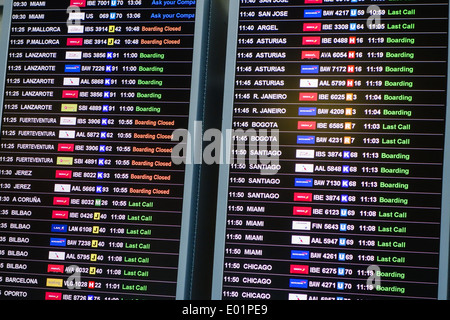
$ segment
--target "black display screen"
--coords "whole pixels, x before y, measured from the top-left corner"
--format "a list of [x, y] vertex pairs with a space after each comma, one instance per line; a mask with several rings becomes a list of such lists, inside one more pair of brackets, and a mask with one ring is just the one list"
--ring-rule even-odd
[[67, 0], [63, 1], [13, 1], [1, 133], [0, 182], [0, 299], [63, 300], [172, 299], [176, 297], [185, 174], [185, 165], [175, 166], [171, 159], [173, 130], [188, 127], [190, 107], [196, 1], [87, 0]]
[[232, 155], [235, 161], [228, 166], [226, 205], [226, 225], [221, 298], [226, 299], [331, 300], [362, 299], [437, 299], [438, 290], [443, 164], [447, 91], [448, 23], [448, 1], [400, 1], [240, 0], [237, 33], [235, 73], [232, 113], [233, 143]]

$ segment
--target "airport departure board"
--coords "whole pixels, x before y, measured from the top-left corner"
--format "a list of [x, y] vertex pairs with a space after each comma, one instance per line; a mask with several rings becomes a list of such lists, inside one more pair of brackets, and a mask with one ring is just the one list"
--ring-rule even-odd
[[173, 146], [172, 134], [175, 129], [188, 128], [191, 114], [190, 109], [197, 7], [196, 1], [90, 0], [24, 1], [6, 2], [5, 14], [11, 5], [9, 32], [1, 133], [0, 178], [0, 299], [68, 300], [176, 299], [180, 260], [181, 235], [183, 216], [184, 195], [186, 165], [174, 165], [171, 159]]
[[226, 199], [219, 205], [218, 242], [216, 257], [215, 298], [222, 299], [329, 300], [366, 299], [438, 299], [439, 283], [441, 248], [442, 222], [442, 194], [447, 92], [448, 22], [448, 1], [272, 0], [242, 0], [234, 2], [229, 38], [230, 54], [228, 62], [229, 105], [225, 104], [224, 118], [234, 130], [229, 164], [222, 165], [220, 197]]

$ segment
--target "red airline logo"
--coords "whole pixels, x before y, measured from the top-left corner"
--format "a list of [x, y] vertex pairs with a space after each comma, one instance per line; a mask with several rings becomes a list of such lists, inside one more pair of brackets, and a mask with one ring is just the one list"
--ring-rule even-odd
[[302, 51], [302, 59], [320, 59], [320, 51]]
[[49, 264], [47, 270], [47, 272], [58, 273], [64, 273], [64, 265], [57, 265]]
[[46, 292], [45, 296], [45, 300], [61, 300], [62, 296], [62, 294], [60, 293], [50, 292]]
[[85, 7], [86, 7], [86, 0], [71, 0], [70, 5], [70, 6]]
[[316, 122], [314, 121], [298, 121], [298, 130], [316, 130]]
[[72, 177], [72, 171], [68, 170], [57, 170], [55, 176], [55, 178], [60, 179], [71, 179]]
[[70, 198], [66, 197], [54, 197], [53, 200], [53, 205], [64, 206], [69, 206], [70, 204]]
[[290, 265], [290, 273], [299, 274], [309, 274], [309, 266], [307, 265]]
[[53, 210], [52, 213], [52, 218], [55, 219], [68, 219], [69, 213], [69, 211]]
[[321, 37], [308, 37], [306, 36], [302, 38], [302, 45], [320, 45], [321, 43]]
[[314, 32], [321, 31], [321, 23], [304, 23], [303, 26], [303, 31], [306, 32]]
[[73, 152], [74, 150], [74, 144], [58, 144], [58, 152]]
[[303, 92], [299, 94], [299, 101], [317, 101], [318, 95], [317, 93], [303, 93]]
[[83, 38], [68, 38], [67, 41], [67, 46], [82, 46], [83, 44]]
[[322, 0], [305, 0], [305, 2], [303, 3], [308, 4], [321, 4], [322, 2]]
[[67, 98], [71, 99], [78, 98], [79, 96], [79, 91], [75, 90], [63, 90], [62, 98], [63, 96], [63, 98]]
[[312, 193], [294, 193], [294, 201], [307, 202], [312, 202]]
[[293, 211], [293, 215], [298, 215], [311, 216], [312, 207], [302, 207], [294, 206]]

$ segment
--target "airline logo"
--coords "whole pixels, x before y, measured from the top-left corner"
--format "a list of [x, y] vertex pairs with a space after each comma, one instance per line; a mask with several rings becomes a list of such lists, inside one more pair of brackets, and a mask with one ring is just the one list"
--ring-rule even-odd
[[75, 117], [61, 117], [60, 120], [60, 125], [76, 125], [76, 122], [77, 118]]
[[81, 65], [65, 65], [65, 72], [68, 73], [80, 73], [81, 71]]
[[71, 185], [69, 184], [55, 184], [54, 188], [54, 192], [63, 193], [70, 193], [71, 191]]
[[319, 66], [317, 65], [302, 65], [301, 68], [301, 73], [304, 74], [318, 74], [319, 72]]
[[62, 238], [51, 238], [50, 241], [50, 246], [52, 246], [65, 247], [66, 245], [66, 239]]
[[295, 186], [298, 187], [312, 187], [313, 185], [313, 179], [311, 178], [295, 178]]
[[85, 20], [85, 12], [69, 12], [69, 16], [68, 20]]
[[[307, 300], [307, 296], [306, 294], [290, 293], [289, 292], [288, 300], [295, 300], [300, 301]], [[305, 4], [306, 2], [307, 1], [315, 1], [313, 0], [305, 0]], [[318, 1], [322, 1], [320, 0], [319, 0]], [[321, 3], [323, 2], [319, 2]]]
[[356, 37], [349, 37], [349, 44], [356, 44]]
[[52, 213], [52, 218], [55, 219], [68, 219], [69, 215], [69, 211], [53, 210]]
[[310, 216], [311, 216], [312, 210], [312, 208], [310, 207], [306, 207], [294, 206], [293, 211], [293, 215]]
[[62, 294], [60, 293], [50, 292], [46, 292], [45, 295], [45, 300], [61, 300], [62, 298]]
[[296, 151], [296, 158], [312, 159], [315, 158], [315, 152], [314, 150], [298, 149]]
[[84, 33], [84, 26], [80, 25], [69, 25], [68, 28], [68, 33], [71, 34], [80, 34]]
[[56, 170], [55, 177], [57, 179], [71, 179], [72, 177], [72, 171], [68, 170]]
[[59, 133], [59, 138], [64, 139], [74, 139], [75, 137], [76, 131], [72, 130], [60, 130]]
[[299, 95], [299, 101], [317, 101], [318, 98], [318, 94], [316, 93], [307, 93], [301, 92]]
[[71, 99], [75, 99], [79, 97], [79, 91], [75, 90], [63, 90], [62, 97], [63, 98]]
[[80, 84], [80, 78], [64, 78], [63, 81], [63, 85], [66, 86], [79, 86]]
[[294, 201], [301, 202], [312, 202], [312, 193], [294, 193]]
[[305, 231], [311, 230], [311, 222], [307, 221], [293, 221], [292, 224], [292, 229], [295, 230], [307, 230]]
[[63, 280], [61, 279], [47, 278], [46, 285], [46, 286], [51, 287], [62, 287], [63, 285]]
[[304, 12], [304, 18], [321, 18], [322, 16], [322, 9], [305, 9]]
[[74, 150], [74, 144], [58, 144], [58, 152], [73, 152]]
[[82, 59], [82, 52], [80, 51], [67, 51], [65, 57], [68, 60], [77, 60]]
[[308, 280], [304, 279], [290, 279], [289, 283], [289, 287], [294, 288], [308, 288]]
[[70, 2], [70, 6], [85, 7], [86, 7], [86, 0], [71, 0]]
[[306, 36], [302, 38], [302, 45], [320, 45], [321, 43], [321, 37], [319, 36]]
[[56, 273], [64, 273], [64, 265], [59, 265], [49, 264], [47, 268], [47, 272]]
[[73, 152], [75, 148], [75, 145], [73, 144], [62, 143], [58, 144], [58, 151], [61, 152]]
[[302, 51], [302, 59], [320, 59], [320, 51]]
[[[308, 4], [321, 4], [323, 0], [305, 0], [305, 2], [303, 3]], [[353, 3], [353, 0], [352, 1]]]
[[49, 251], [49, 254], [48, 259], [51, 260], [65, 260], [65, 252], [53, 251]]
[[313, 107], [299, 107], [298, 111], [298, 115], [301, 116], [316, 116], [317, 114], [317, 108]]
[[310, 245], [310, 236], [306, 236], [294, 235], [291, 238], [291, 244], [306, 245]]
[[83, 38], [68, 38], [67, 41], [67, 46], [82, 46], [83, 44]]
[[321, 26], [323, 25], [320, 23], [304, 23], [303, 26], [303, 31], [306, 32], [317, 32], [322, 30]]
[[67, 225], [56, 224], [52, 224], [51, 227], [51, 232], [64, 233], [68, 232], [67, 231]]
[[304, 173], [310, 173], [314, 172], [314, 164], [309, 164], [297, 163], [295, 166], [295, 172]]
[[310, 256], [310, 255], [309, 251], [293, 250], [291, 250], [291, 259], [302, 260], [309, 260]]
[[309, 274], [309, 266], [307, 265], [290, 265], [290, 273], [297, 274]]
[[318, 81], [320, 81], [317, 79], [300, 79], [300, 88], [317, 88], [319, 83]]
[[356, 57], [356, 51], [349, 51], [348, 54], [348, 58], [351, 59], [355, 59]]
[[299, 136], [301, 135], [297, 136], [297, 144], [315, 144], [315, 136]]
[[62, 104], [61, 108], [61, 112], [77, 112], [78, 105], [76, 104]]
[[73, 157], [58, 157], [57, 160], [57, 165], [69, 165], [69, 166], [73, 165]]
[[70, 204], [70, 198], [66, 197], [54, 197], [53, 200], [53, 205], [62, 206], [69, 206]]
[[298, 121], [298, 130], [316, 130], [316, 121]]

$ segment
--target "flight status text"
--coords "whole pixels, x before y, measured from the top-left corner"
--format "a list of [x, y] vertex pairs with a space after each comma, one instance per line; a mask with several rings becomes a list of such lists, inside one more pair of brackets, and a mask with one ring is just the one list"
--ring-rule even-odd
[[[278, 156], [279, 163], [234, 163], [229, 166], [224, 273], [222, 299], [341, 300], [352, 299], [436, 299], [438, 290], [442, 173], [446, 96], [448, 3], [444, 1], [278, 0], [240, 0], [235, 73], [233, 117], [234, 142], [277, 144], [277, 149], [233, 149], [233, 155], [249, 159], [253, 156]], [[259, 135], [244, 134], [252, 129]]]
[[0, 188], [0, 299], [78, 300], [129, 299], [174, 299], [176, 294], [184, 181], [184, 166], [175, 166], [171, 160], [172, 132], [178, 128], [188, 128], [196, 5], [194, 0], [173, 1], [163, 0], [62, 0], [58, 1], [14, 1], [13, 6], [1, 131]]

